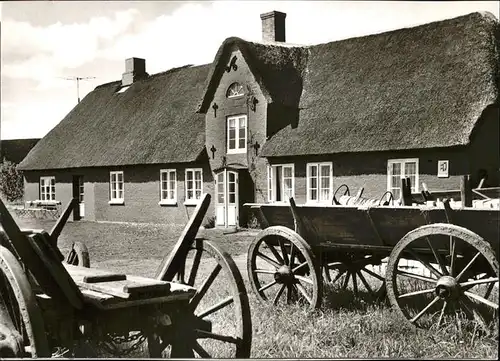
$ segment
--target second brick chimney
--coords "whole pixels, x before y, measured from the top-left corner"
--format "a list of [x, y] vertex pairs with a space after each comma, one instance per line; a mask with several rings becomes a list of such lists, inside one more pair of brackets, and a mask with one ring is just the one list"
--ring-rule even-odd
[[122, 86], [126, 86], [130, 85], [136, 81], [147, 76], [145, 65], [145, 59], [133, 57], [125, 60], [125, 72], [122, 76]]
[[262, 21], [262, 42], [285, 42], [285, 22], [286, 14], [281, 12], [275, 11], [270, 12], [261, 14], [260, 16]]

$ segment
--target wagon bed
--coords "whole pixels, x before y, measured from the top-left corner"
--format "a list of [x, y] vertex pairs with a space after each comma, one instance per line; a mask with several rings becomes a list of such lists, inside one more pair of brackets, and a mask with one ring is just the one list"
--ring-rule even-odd
[[[400, 206], [296, 205], [292, 197], [288, 203], [261, 204], [251, 203], [246, 204], [257, 218], [262, 229], [250, 246], [248, 254], [248, 274], [254, 291], [262, 301], [303, 303], [312, 308], [319, 307], [321, 303], [323, 282], [331, 284], [340, 290], [351, 289], [355, 295], [368, 294], [371, 299], [382, 299], [387, 295], [392, 305], [412, 324], [422, 327], [440, 326], [450, 314], [465, 313], [468, 319], [481, 320], [483, 325], [496, 318], [498, 307], [498, 263], [500, 223], [500, 210], [465, 207], [453, 210], [446, 199], [442, 207], [422, 205]], [[377, 274], [372, 266], [381, 264], [382, 260], [388, 258], [385, 275]], [[426, 272], [422, 274], [408, 265], [410, 260]]]
[[[319, 242], [318, 246], [343, 245], [379, 246], [394, 247], [400, 239], [410, 231], [427, 224], [440, 223], [448, 223], [447, 215], [444, 207], [435, 207], [423, 205], [415, 206], [400, 206], [396, 207], [378, 206], [367, 207], [361, 206], [311, 205], [304, 204], [295, 206], [297, 214], [305, 225], [306, 231], [312, 234], [311, 242]], [[469, 229], [489, 241], [494, 250], [498, 253], [499, 247], [500, 211], [492, 209], [470, 208], [453, 209], [451, 215], [453, 224]], [[269, 226], [283, 226], [295, 230], [296, 224], [290, 205], [273, 203], [268, 204], [248, 203], [244, 205], [252, 208], [259, 220], [262, 230]]]

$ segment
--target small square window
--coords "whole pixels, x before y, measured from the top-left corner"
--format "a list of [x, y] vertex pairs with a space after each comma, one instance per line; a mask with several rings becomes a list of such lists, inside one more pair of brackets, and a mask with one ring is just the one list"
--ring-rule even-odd
[[123, 171], [111, 171], [110, 174], [110, 204], [123, 204], [124, 200], [124, 176]]
[[46, 177], [40, 177], [40, 200], [45, 201], [54, 201], [56, 200], [55, 193], [55, 177], [53, 176], [48, 176]]

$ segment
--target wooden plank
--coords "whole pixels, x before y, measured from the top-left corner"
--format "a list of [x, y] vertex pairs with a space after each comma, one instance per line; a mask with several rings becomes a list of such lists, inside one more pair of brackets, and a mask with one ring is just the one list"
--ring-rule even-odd
[[261, 229], [264, 229], [269, 227], [270, 226], [262, 210], [261, 206], [251, 206], [251, 208], [254, 212], [255, 216], [256, 216], [261, 227]]
[[106, 282], [115, 281], [126, 280], [126, 275], [124, 274], [107, 274], [109, 275], [104, 275], [84, 276], [83, 281], [85, 283], [93, 283]]
[[47, 250], [49, 250], [52, 254], [54, 258], [61, 262], [64, 261], [65, 257], [64, 256], [59, 249], [56, 244], [53, 243], [53, 241], [50, 236], [46, 231], [42, 230], [39, 234], [41, 236], [40, 239], [44, 244]]
[[460, 178], [460, 187], [461, 199], [462, 207], [472, 207], [472, 191], [470, 179], [469, 175], [465, 175]]
[[160, 293], [167, 296], [170, 292], [170, 285], [168, 282], [151, 279], [147, 279], [147, 281], [142, 280], [138, 282], [132, 280], [127, 277], [127, 280], [105, 282], [95, 283], [77, 282], [77, 285], [82, 288], [104, 293], [125, 299], [137, 297], [139, 294], [150, 293]]
[[168, 281], [172, 280], [175, 275], [178, 271], [181, 264], [183, 264], [190, 247], [194, 240], [209, 206], [211, 198], [210, 194], [205, 193], [201, 198], [186, 226], [178, 239], [178, 240], [170, 254], [163, 259], [156, 274], [156, 279]]
[[83, 296], [86, 303], [90, 304], [99, 309], [104, 310], [121, 309], [129, 307], [152, 304], [166, 303], [182, 301], [187, 301], [196, 293], [196, 289], [188, 286], [175, 283], [171, 283], [171, 292], [167, 295], [159, 295], [156, 297], [151, 297], [132, 299], [125, 299], [95, 291], [86, 289], [82, 289]]
[[36, 242], [37, 235], [25, 236], [21, 231], [8, 210], [2, 200], [0, 200], [0, 218], [1, 224], [10, 241], [9, 245], [34, 276], [44, 291], [54, 297], [58, 302], [67, 303], [77, 309], [83, 308], [83, 301], [79, 290], [65, 271], [61, 263], [49, 256], [51, 253], [44, 248], [43, 242]]
[[51, 246], [42, 234], [34, 234], [27, 237], [30, 243], [55, 283], [51, 288], [53, 289], [57, 288], [57, 294], [62, 293], [70, 304], [77, 309], [81, 309], [83, 306], [82, 296], [79, 289], [66, 270]]
[[54, 226], [53, 227], [50, 232], [50, 236], [55, 245], [57, 244], [58, 237], [59, 237], [71, 213], [78, 205], [78, 200], [74, 197], [68, 204]]
[[86, 279], [87, 277], [92, 280], [93, 278], [98, 279], [101, 277], [105, 278], [108, 277], [117, 277], [121, 279], [126, 279], [126, 274], [94, 268], [89, 268], [67, 264], [65, 262], [64, 266], [75, 282], [85, 282], [92, 283], [92, 281], [88, 282]]
[[[165, 294], [170, 292], [170, 283], [168, 282], [155, 279], [121, 274], [99, 269], [95, 269], [69, 265], [65, 265], [68, 272], [80, 288], [87, 289], [107, 294], [126, 299], [131, 297], [135, 297], [141, 293], [161, 293]], [[91, 282], [86, 281], [90, 278]]]

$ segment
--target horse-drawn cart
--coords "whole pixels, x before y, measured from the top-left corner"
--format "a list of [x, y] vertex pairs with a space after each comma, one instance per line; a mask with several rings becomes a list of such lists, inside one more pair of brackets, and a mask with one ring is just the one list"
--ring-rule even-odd
[[[425, 328], [442, 324], [447, 320], [464, 319], [456, 315], [463, 314], [484, 324], [497, 319], [499, 266], [498, 262], [500, 215], [499, 210], [466, 208], [452, 209], [446, 200], [442, 207], [421, 205], [397, 206], [368, 203], [361, 205], [297, 205], [291, 197], [288, 204], [247, 204], [258, 218], [263, 229], [250, 246], [248, 254], [248, 273], [252, 288], [261, 300], [277, 303], [303, 302], [310, 308], [319, 307], [322, 299], [323, 279], [343, 289], [349, 288], [356, 294], [374, 298], [388, 297], [391, 304], [412, 324]], [[377, 265], [388, 258], [384, 276], [375, 270]]]
[[195, 237], [210, 202], [208, 193], [201, 200], [171, 253], [164, 258], [154, 279], [89, 268], [88, 251], [80, 244], [75, 245], [66, 260], [57, 247], [57, 239], [77, 200], [72, 200], [50, 233], [36, 230], [21, 231], [0, 200], [0, 220], [3, 229], [0, 250], [0, 357], [47, 357], [56, 356], [71, 357], [100, 356], [99, 349], [115, 355], [126, 355], [138, 350], [149, 351], [149, 357], [209, 357], [249, 357], [252, 331], [248, 299], [241, 276], [231, 257], [217, 246]]

